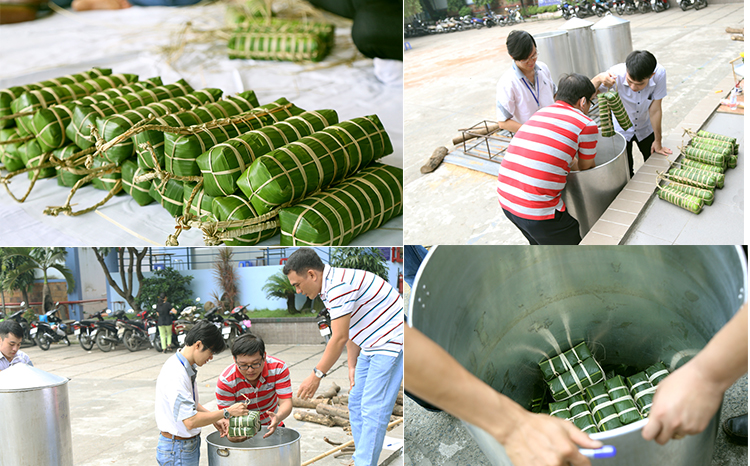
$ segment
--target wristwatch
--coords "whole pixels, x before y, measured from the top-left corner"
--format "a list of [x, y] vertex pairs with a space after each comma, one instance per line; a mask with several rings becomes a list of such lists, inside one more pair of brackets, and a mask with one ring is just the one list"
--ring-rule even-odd
[[327, 375], [327, 374], [314, 367], [313, 372], [317, 378], [321, 379]]
[[225, 408], [223, 408], [224, 415], [224, 419], [229, 419], [231, 416], [227, 409]]

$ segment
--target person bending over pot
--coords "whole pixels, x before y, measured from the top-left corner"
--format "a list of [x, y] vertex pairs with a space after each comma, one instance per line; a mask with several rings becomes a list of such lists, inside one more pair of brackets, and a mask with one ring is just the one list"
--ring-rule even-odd
[[0, 321], [0, 371], [6, 369], [15, 364], [26, 364], [33, 367], [31, 360], [27, 354], [20, 350], [24, 333], [23, 328], [18, 322], [11, 320]]

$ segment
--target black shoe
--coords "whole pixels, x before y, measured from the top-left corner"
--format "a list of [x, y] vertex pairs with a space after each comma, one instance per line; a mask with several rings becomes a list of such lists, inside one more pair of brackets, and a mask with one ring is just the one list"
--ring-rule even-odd
[[747, 446], [748, 442], [748, 414], [742, 415], [730, 418], [725, 421], [722, 426], [724, 431], [727, 436], [730, 443]]

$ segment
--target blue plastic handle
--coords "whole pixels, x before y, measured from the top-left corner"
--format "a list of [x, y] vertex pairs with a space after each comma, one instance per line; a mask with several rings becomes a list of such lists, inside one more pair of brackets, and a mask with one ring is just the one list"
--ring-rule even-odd
[[617, 451], [615, 447], [610, 445], [606, 445], [599, 449], [579, 449], [580, 453], [587, 457], [592, 458], [610, 458], [616, 456]]

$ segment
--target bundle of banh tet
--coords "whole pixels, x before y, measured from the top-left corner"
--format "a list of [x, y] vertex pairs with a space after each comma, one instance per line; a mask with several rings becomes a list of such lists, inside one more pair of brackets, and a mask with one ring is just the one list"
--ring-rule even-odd
[[[635, 422], [648, 416], [656, 385], [670, 373], [662, 362], [658, 362], [643, 371], [628, 377], [612, 372], [607, 376], [593, 356], [585, 342], [552, 358], [545, 359], [538, 364], [548, 388], [548, 392], [535, 398], [532, 402], [532, 412], [543, 412], [572, 422], [583, 431], [589, 433], [608, 431]], [[548, 394], [553, 399], [546, 408], [542, 405]], [[584, 367], [585, 361], [591, 361]]]
[[657, 187], [658, 197], [693, 213], [697, 214], [701, 212], [704, 206], [711, 206], [715, 198], [715, 190], [724, 188], [725, 182], [725, 171], [729, 168], [736, 168], [739, 145], [735, 138], [701, 130], [696, 133], [690, 130], [684, 132], [691, 138], [687, 146], [680, 147], [682, 159], [665, 173], [659, 173], [658, 178], [666, 183]]
[[327, 23], [277, 18], [259, 19], [241, 17], [235, 17], [236, 23], [236, 28], [229, 38], [228, 45], [229, 59], [278, 60], [300, 62], [318, 62], [324, 59], [330, 52], [334, 44], [335, 34], [334, 25]]

